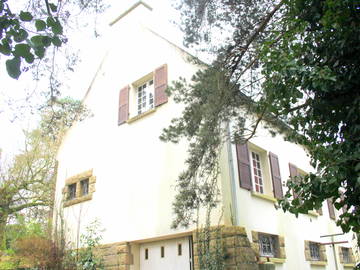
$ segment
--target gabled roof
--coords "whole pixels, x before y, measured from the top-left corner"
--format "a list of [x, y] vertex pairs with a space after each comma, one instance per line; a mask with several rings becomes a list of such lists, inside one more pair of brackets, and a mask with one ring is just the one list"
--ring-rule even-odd
[[119, 16], [111, 22], [110, 21], [109, 25], [112, 26], [120, 20], [127, 15], [136, 8], [141, 5], [142, 5], [147, 8], [151, 11], [152, 11], [152, 7], [147, 4], [144, 2], [140, 0], [141, 1], [139, 1], [133, 5]]

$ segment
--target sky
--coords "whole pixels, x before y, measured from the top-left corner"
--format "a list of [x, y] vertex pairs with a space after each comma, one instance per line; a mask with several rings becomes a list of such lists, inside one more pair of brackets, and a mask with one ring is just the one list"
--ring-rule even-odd
[[[23, 73], [20, 78], [16, 80], [9, 78], [6, 72], [4, 61], [0, 61], [0, 149], [2, 149], [2, 160], [9, 159], [21, 149], [24, 147], [24, 139], [23, 130], [29, 130], [36, 127], [38, 117], [35, 110], [31, 109], [42, 97], [38, 94], [38, 90], [41, 89], [41, 81], [37, 86], [30, 73], [31, 72]], [[83, 82], [85, 77], [91, 78], [95, 71], [94, 67], [96, 67], [101, 59], [93, 56], [93, 52], [94, 46], [98, 46], [101, 41], [101, 36], [96, 41], [93, 32], [76, 30], [68, 36], [70, 42], [66, 45], [79, 50], [81, 62], [73, 74], [69, 77], [71, 87], [62, 89], [63, 95], [70, 96], [78, 99], [82, 98], [87, 87]], [[155, 14], [156, 22], [156, 26], [160, 32], [164, 33], [171, 41], [181, 46], [183, 36], [179, 29], [174, 25], [174, 21], [179, 21], [179, 17], [178, 13], [172, 6], [173, 0], [145, 0], [144, 2], [151, 6]], [[102, 15], [97, 17], [97, 22], [100, 35], [105, 35], [109, 27], [107, 24], [113, 20], [138, 1], [136, 0], [103, 0], [109, 7]]]

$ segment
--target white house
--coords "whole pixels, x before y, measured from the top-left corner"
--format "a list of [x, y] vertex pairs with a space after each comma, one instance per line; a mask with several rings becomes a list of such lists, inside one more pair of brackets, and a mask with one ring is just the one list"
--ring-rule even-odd
[[[181, 113], [182, 108], [164, 93], [168, 83], [181, 77], [190, 78], [200, 67], [189, 62], [187, 53], [151, 29], [148, 23], [152, 15], [151, 7], [140, 1], [111, 23], [111, 35], [101, 63], [88, 89], [84, 102], [92, 111], [94, 116], [76, 124], [65, 135], [58, 154], [58, 171], [56, 200], [75, 242], [90, 222], [98, 218], [104, 228], [102, 252], [108, 269], [130, 269], [134, 270], [165, 269], [198, 269], [198, 246], [194, 228], [171, 230], [175, 180], [183, 169], [187, 146], [186, 141], [175, 144], [160, 142], [159, 137], [162, 129], [168, 125], [173, 118]], [[272, 138], [264, 128], [260, 128], [258, 136], [246, 145], [225, 144], [221, 157], [221, 173], [220, 177], [221, 203], [213, 218], [215, 226], [220, 219], [221, 231], [226, 247], [226, 264], [229, 269], [258, 269], [258, 263], [269, 258], [275, 265], [277, 270], [282, 269], [344, 269], [354, 264], [349, 235], [325, 237], [320, 236], [337, 234], [341, 231], [335, 224], [336, 212], [331, 204], [323, 204], [322, 213], [313, 212], [297, 217], [275, 209], [274, 205], [284, 192], [286, 180], [291, 176], [305, 174], [312, 170], [303, 147], [284, 141], [281, 135]], [[320, 244], [334, 241], [350, 241], [336, 246], [335, 251], [332, 246]]]

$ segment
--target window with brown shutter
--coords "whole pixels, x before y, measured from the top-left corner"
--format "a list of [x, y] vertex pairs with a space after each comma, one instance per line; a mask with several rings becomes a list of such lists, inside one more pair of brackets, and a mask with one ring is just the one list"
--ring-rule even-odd
[[165, 91], [167, 87], [168, 79], [167, 66], [166, 64], [156, 69], [154, 73], [155, 95], [155, 105], [156, 107], [168, 101], [168, 97]]
[[250, 168], [250, 164], [248, 146], [247, 144], [237, 144], [236, 147], [237, 152], [238, 170], [240, 184], [240, 188], [241, 187], [245, 189], [250, 190], [252, 189], [252, 184]]
[[[293, 180], [297, 182], [298, 181], [297, 177], [300, 175], [297, 167], [294, 165], [290, 163], [289, 162], [289, 166], [290, 176]], [[293, 193], [294, 198], [297, 198], [298, 196], [298, 195], [294, 190]]]
[[331, 199], [327, 199], [327, 202], [329, 213], [330, 218], [335, 220], [336, 216], [335, 215], [335, 209]]
[[120, 90], [119, 99], [119, 104], [118, 121], [118, 125], [125, 123], [128, 120], [129, 116], [129, 92], [130, 88], [128, 85]]
[[283, 198], [283, 194], [281, 177], [279, 164], [278, 157], [278, 156], [270, 152], [269, 154], [269, 158], [271, 170], [272, 179], [274, 196], [275, 198], [279, 199]]

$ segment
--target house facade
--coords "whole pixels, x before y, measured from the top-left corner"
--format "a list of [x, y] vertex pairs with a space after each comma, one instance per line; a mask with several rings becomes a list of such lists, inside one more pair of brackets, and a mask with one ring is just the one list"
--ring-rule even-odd
[[[90, 108], [93, 116], [74, 125], [65, 135], [58, 154], [58, 173], [56, 187], [56, 201], [69, 230], [72, 241], [76, 243], [88, 224], [97, 219], [105, 230], [100, 252], [104, 257], [107, 269], [149, 270], [154, 269], [199, 269], [199, 241], [195, 226], [188, 228], [171, 229], [173, 199], [176, 193], [176, 179], [184, 167], [188, 142], [182, 141], [177, 144], [165, 143], [159, 140], [162, 129], [168, 126], [173, 118], [180, 115], [183, 108], [181, 104], [176, 104], [165, 92], [167, 85], [181, 76], [189, 80], [200, 67], [189, 61], [189, 54], [152, 30], [148, 24], [152, 15], [151, 7], [140, 1], [111, 23], [111, 32], [103, 58], [84, 98], [84, 104]], [[234, 145], [230, 143], [224, 145], [220, 158], [221, 170], [219, 185], [221, 192], [219, 207], [213, 212], [212, 225], [219, 230], [225, 246], [225, 263], [229, 269], [258, 269], [258, 264], [268, 260], [275, 264], [276, 269], [346, 269], [354, 264], [350, 235], [335, 235], [341, 232], [335, 224], [337, 213], [330, 202], [324, 204], [321, 211], [296, 217], [275, 208], [276, 202], [286, 191], [285, 183], [288, 178], [312, 171], [306, 152], [301, 146], [286, 142], [280, 134], [273, 138], [265, 128], [260, 127], [258, 135], [246, 145]], [[346, 242], [334, 246], [321, 243]]]

